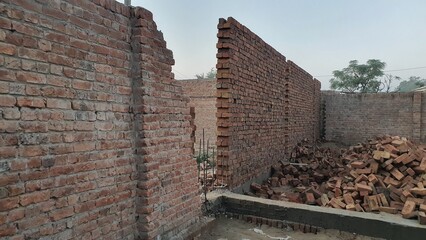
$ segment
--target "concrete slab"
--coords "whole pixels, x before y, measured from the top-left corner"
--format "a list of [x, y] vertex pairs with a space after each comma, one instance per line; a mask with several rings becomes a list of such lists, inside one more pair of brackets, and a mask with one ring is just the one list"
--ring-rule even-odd
[[374, 214], [376, 213], [363, 213], [316, 206], [264, 199], [228, 192], [213, 192], [208, 194], [208, 199], [215, 199], [215, 205], [220, 204], [223, 209], [227, 212], [236, 214], [251, 215], [266, 218], [307, 224], [328, 229], [334, 229], [361, 234], [363, 235], [388, 239], [408, 239], [413, 240], [426, 238], [426, 225], [421, 225], [415, 220], [403, 219], [401, 216], [384, 213]]

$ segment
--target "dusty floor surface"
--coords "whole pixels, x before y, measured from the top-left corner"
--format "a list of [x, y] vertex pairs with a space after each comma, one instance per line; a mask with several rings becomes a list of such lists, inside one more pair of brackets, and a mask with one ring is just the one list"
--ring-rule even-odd
[[258, 226], [255, 224], [245, 222], [240, 220], [224, 218], [220, 218], [215, 221], [213, 226], [210, 230], [203, 233], [199, 239], [206, 240], [272, 240], [270, 239], [279, 240], [351, 240], [379, 240], [378, 238], [374, 238], [343, 232], [336, 230], [327, 230], [321, 229], [319, 233], [315, 234], [311, 233], [305, 233], [288, 229], [282, 229], [270, 227], [266, 225]]

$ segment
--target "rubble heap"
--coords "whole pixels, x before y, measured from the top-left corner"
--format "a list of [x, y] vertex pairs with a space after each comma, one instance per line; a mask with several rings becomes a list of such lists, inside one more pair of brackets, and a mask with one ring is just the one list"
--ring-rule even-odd
[[405, 138], [394, 136], [386, 136], [338, 151], [327, 148], [312, 147], [305, 142], [297, 145], [292, 154], [289, 162], [281, 162], [273, 167], [273, 174], [264, 185], [253, 183], [251, 188], [258, 197], [316, 205], [362, 212], [385, 212], [395, 214], [399, 213], [405, 218], [419, 218], [420, 223], [426, 224], [426, 168], [426, 145], [416, 145]]

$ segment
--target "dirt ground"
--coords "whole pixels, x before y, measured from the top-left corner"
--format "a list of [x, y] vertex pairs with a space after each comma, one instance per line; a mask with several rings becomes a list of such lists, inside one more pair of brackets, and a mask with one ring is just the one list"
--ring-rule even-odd
[[379, 238], [375, 238], [353, 234], [336, 230], [329, 230], [321, 229], [319, 233], [315, 234], [311, 233], [305, 233], [297, 231], [293, 231], [292, 229], [282, 229], [266, 226], [268, 225], [257, 226], [256, 224], [250, 223], [240, 220], [224, 218], [225, 217], [216, 219], [213, 227], [209, 231], [202, 233], [199, 239], [206, 240], [272, 240], [270, 239], [279, 240], [379, 240]]

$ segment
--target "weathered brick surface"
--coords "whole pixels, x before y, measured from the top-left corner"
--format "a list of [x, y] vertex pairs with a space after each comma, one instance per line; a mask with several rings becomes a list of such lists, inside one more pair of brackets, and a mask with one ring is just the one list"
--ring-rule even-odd
[[325, 134], [326, 140], [341, 142], [347, 144], [354, 144], [376, 136], [387, 134], [404, 136], [417, 141], [426, 141], [426, 132], [424, 129], [426, 116], [425, 101], [425, 94], [417, 93], [399, 93], [357, 94], [341, 94], [334, 92], [324, 92], [322, 96], [325, 106], [324, 122]]
[[287, 152], [291, 151], [291, 147], [306, 138], [309, 140], [318, 139], [320, 130], [319, 126], [320, 112], [320, 82], [317, 80], [313, 80], [311, 75], [291, 61], [288, 61], [290, 74], [288, 78], [289, 79], [288, 96], [289, 101], [288, 120], [288, 135], [289, 137], [287, 147]]
[[298, 141], [305, 138], [312, 140], [317, 138], [319, 134], [319, 95], [320, 83], [295, 64], [289, 61], [255, 34], [232, 18], [219, 20], [217, 77], [218, 137], [217, 143], [218, 149], [218, 178], [233, 188], [257, 176], [268, 171], [273, 163], [284, 159], [289, 152], [289, 147]]
[[196, 127], [194, 148], [197, 153], [200, 144], [200, 140], [202, 140], [203, 129], [204, 129], [205, 141], [209, 140], [209, 144], [212, 148], [216, 148], [217, 133], [216, 135], [217, 127], [217, 121], [216, 114], [217, 110], [216, 105], [216, 79], [202, 80], [195, 79], [193, 80], [181, 80], [177, 82], [182, 85], [183, 90], [186, 96], [190, 97], [190, 101], [189, 105], [195, 109], [195, 116], [194, 123]]
[[426, 92], [423, 92], [421, 96], [422, 101], [421, 106], [421, 141], [425, 143], [426, 143]]
[[152, 14], [146, 10], [141, 8], [135, 10], [135, 17], [133, 24], [136, 28], [132, 37], [132, 44], [134, 52], [135, 68], [140, 70], [135, 73], [133, 93], [135, 104], [134, 108], [136, 116], [135, 128], [137, 133], [141, 138], [137, 139], [136, 146], [137, 155], [136, 159], [139, 175], [137, 187], [137, 206], [136, 211], [139, 215], [138, 230], [142, 237], [150, 239], [161, 235], [165, 240], [185, 233], [198, 219], [200, 212], [200, 201], [197, 182], [197, 167], [192, 155], [193, 140], [191, 138], [192, 129], [191, 122], [190, 108], [187, 104], [189, 100], [184, 94], [182, 88], [176, 80], [171, 72], [174, 61], [172, 52], [165, 47], [166, 45], [161, 32], [157, 30], [156, 26], [152, 19]]
[[18, 0], [5, 0], [0, 3], [0, 237], [13, 236], [17, 239], [32, 238], [59, 239], [152, 239], [160, 235], [179, 234], [197, 219], [199, 206], [196, 167], [191, 157], [190, 116], [183, 93], [171, 74], [172, 56], [155, 24], [149, 11], [141, 8], [130, 8], [111, 0], [40, 1]]

